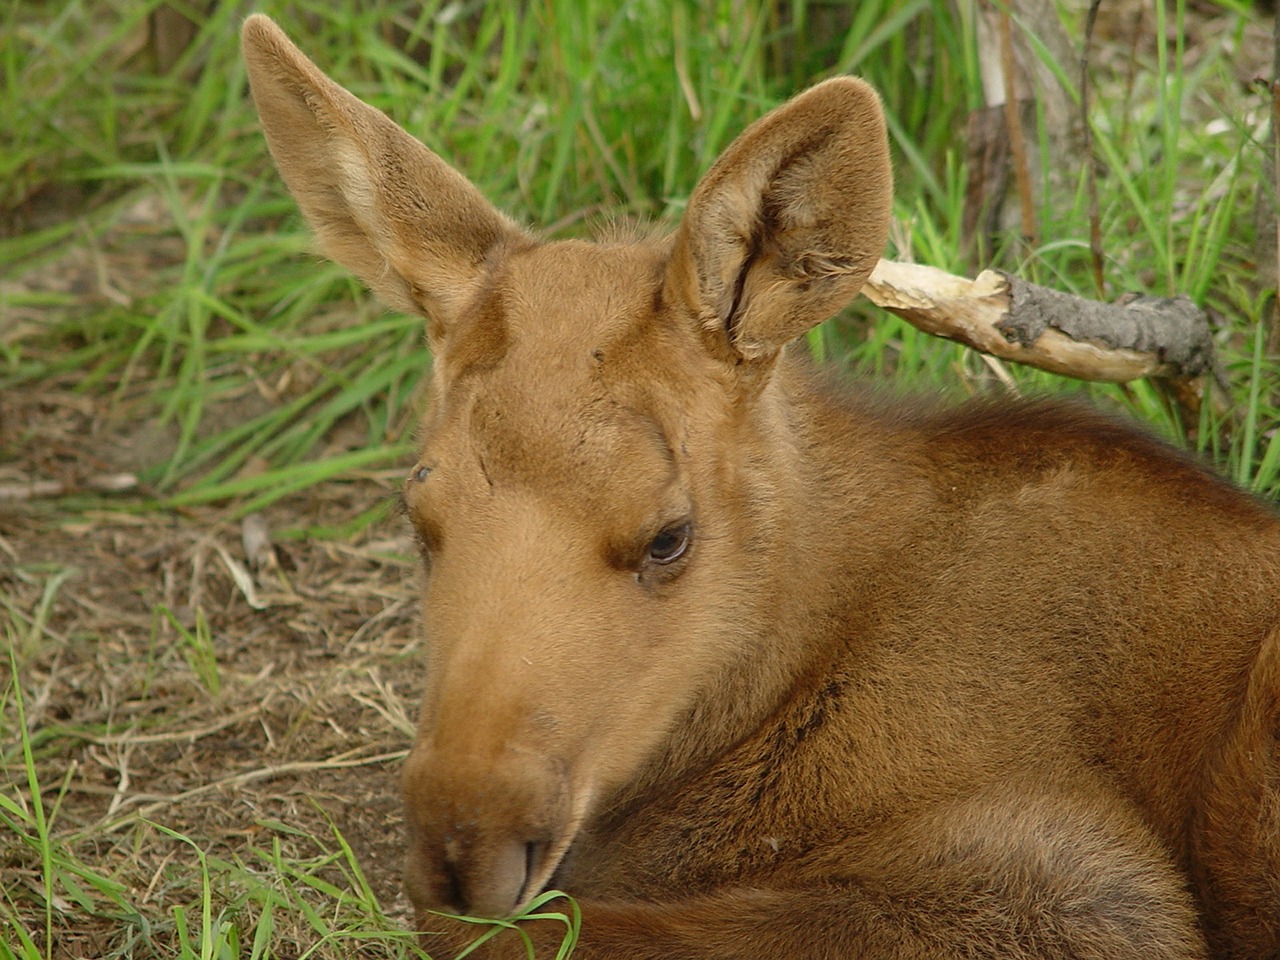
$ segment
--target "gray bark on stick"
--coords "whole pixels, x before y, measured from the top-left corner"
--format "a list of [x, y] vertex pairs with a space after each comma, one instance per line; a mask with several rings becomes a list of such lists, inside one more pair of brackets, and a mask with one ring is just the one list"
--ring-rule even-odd
[[900, 316], [927, 333], [957, 341], [990, 355], [1083, 380], [1121, 382], [1147, 377], [1188, 380], [1210, 371], [1213, 366], [1212, 330], [1207, 315], [1186, 297], [1163, 298], [1129, 295], [1114, 303], [1101, 303], [1039, 286], [998, 271], [985, 270], [973, 281], [932, 267], [881, 260], [862, 291], [873, 303]]

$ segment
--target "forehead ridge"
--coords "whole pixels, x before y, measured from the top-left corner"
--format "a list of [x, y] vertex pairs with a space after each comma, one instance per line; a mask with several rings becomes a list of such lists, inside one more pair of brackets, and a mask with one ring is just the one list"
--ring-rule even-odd
[[514, 340], [552, 356], [572, 346], [584, 344], [584, 339], [610, 340], [651, 318], [656, 292], [661, 286], [666, 256], [645, 244], [601, 244], [577, 240], [553, 242], [517, 254], [507, 261], [497, 285]]
[[550, 487], [596, 483], [608, 486], [612, 472], [628, 464], [647, 463], [666, 472], [670, 455], [663, 431], [647, 409], [653, 379], [642, 371], [655, 365], [656, 355], [646, 362], [642, 355], [663, 350], [654, 303], [666, 257], [649, 247], [564, 241], [518, 253], [497, 267], [476, 303], [473, 324], [500, 324], [501, 336], [474, 330], [472, 338], [501, 344], [501, 352], [467, 366], [456, 364], [443, 392], [450, 446], [460, 443], [453, 454], [478, 460], [490, 482]]

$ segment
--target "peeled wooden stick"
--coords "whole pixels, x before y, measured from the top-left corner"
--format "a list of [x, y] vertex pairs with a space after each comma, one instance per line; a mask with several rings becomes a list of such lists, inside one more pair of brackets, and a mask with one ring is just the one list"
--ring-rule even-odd
[[1187, 297], [1161, 298], [1131, 295], [1109, 305], [1042, 287], [990, 269], [971, 281], [932, 267], [881, 260], [862, 291], [873, 303], [900, 316], [927, 333], [961, 342], [984, 353], [1083, 380], [1123, 382], [1144, 377], [1183, 379], [1200, 376], [1212, 367], [1212, 332], [1206, 315]]

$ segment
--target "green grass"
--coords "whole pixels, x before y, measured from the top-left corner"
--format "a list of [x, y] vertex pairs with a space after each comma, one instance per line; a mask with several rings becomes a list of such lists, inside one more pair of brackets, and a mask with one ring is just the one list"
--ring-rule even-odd
[[[409, 455], [420, 380], [430, 367], [419, 320], [385, 312], [341, 270], [318, 259], [270, 161], [249, 103], [237, 44], [244, 4], [189, 4], [197, 37], [170, 72], [157, 72], [142, 33], [159, 0], [10, 0], [0, 12], [0, 392], [64, 391], [110, 416], [158, 426], [166, 441], [138, 468], [147, 494], [117, 509], [173, 514], [213, 503], [227, 517], [268, 508], [285, 496], [401, 466]], [[603, 217], [677, 218], [698, 176], [747, 123], [808, 84], [837, 72], [858, 72], [882, 90], [890, 120], [902, 254], [963, 274], [990, 265], [1084, 296], [1098, 296], [1090, 268], [1087, 162], [1036, 196], [1037, 245], [1003, 234], [976, 264], [960, 231], [966, 184], [963, 129], [982, 97], [974, 34], [943, 0], [866, 0], [855, 5], [823, 0], [546, 0], [530, 3], [263, 0], [256, 8], [273, 15], [323, 68], [458, 166], [496, 203], [534, 226], [575, 235]], [[1255, 280], [1253, 201], [1275, 191], [1261, 176], [1268, 98], [1237, 72], [1241, 49], [1259, 35], [1249, 6], [1224, 7], [1213, 29], [1190, 30], [1184, 3], [1158, 4], [1135, 54], [1124, 37], [1097, 41], [1091, 116], [1107, 298], [1126, 291], [1189, 295], [1214, 315], [1228, 392], [1186, 426], [1152, 383], [1083, 386], [1032, 370], [1007, 370], [1020, 391], [1078, 391], [1139, 416], [1173, 439], [1195, 426], [1193, 442], [1234, 479], [1272, 498], [1280, 494], [1280, 388], [1262, 320], [1269, 301]], [[9, 653], [0, 692], [0, 871], [15, 869], [32, 882], [0, 885], [0, 957], [51, 957], [68, 915], [106, 937], [113, 957], [417, 956], [417, 951], [371, 890], [341, 832], [308, 833], [267, 818], [236, 857], [215, 852], [209, 839], [147, 817], [64, 824], [68, 744], [87, 732], [27, 725], [25, 704], [39, 695], [31, 664], [105, 637], [66, 635], [50, 626], [69, 569], [23, 573], [45, 578], [41, 602], [24, 608], [0, 591]], [[975, 355], [862, 305], [814, 333], [809, 344], [827, 362], [910, 389], [973, 392], [1005, 389]], [[192, 701], [207, 704], [247, 681], [227, 671], [203, 613], [190, 626], [163, 609], [182, 641], [165, 663], [194, 673]], [[109, 830], [112, 850], [165, 847], [189, 872], [160, 871], [148, 896], [93, 852]], [[386, 508], [367, 504], [342, 525], [285, 530], [284, 539], [344, 538], [378, 522]], [[61, 518], [89, 518], [102, 502], [81, 497], [52, 507]], [[0, 455], [17, 455], [30, 433], [18, 424]], [[1078, 100], [1076, 63], [1056, 66]]]
[[[6, 184], [0, 203], [16, 214], [42, 196], [74, 198], [80, 215], [0, 238], [0, 271], [17, 274], [57, 262], [71, 238], [135, 250], [164, 241], [159, 269], [122, 277], [120, 301], [94, 304], [36, 289], [9, 291], [7, 306], [40, 312], [42, 335], [3, 342], [0, 389], [75, 374], [76, 389], [108, 396], [170, 424], [175, 438], [162, 463], [150, 464], [143, 478], [172, 505], [282, 492], [363, 466], [401, 462], [414, 410], [414, 387], [429, 364], [415, 319], [383, 314], [342, 272], [309, 256], [306, 234], [269, 163], [247, 100], [235, 42], [239, 8], [216, 4], [185, 57], [168, 76], [148, 71], [145, 54], [119, 55], [156, 3], [66, 2], [56, 17], [42, 4], [10, 3], [3, 41]], [[859, 71], [885, 93], [898, 173], [897, 209], [917, 259], [965, 273], [959, 222], [965, 188], [959, 131], [981, 98], [973, 38], [941, 0], [863, 2], [839, 31], [827, 23], [840, 5], [815, 2], [675, 5], [649, 0], [573, 2], [403, 5], [384, 0], [369, 4], [263, 3], [325, 68], [458, 165], [497, 203], [538, 225], [577, 231], [604, 214], [657, 218], [677, 216], [696, 178], [746, 123], [802, 86], [833, 72]], [[1242, 12], [1189, 60], [1179, 42], [1182, 5], [1159, 6], [1152, 55], [1133, 66], [1126, 87], [1103, 79], [1093, 117], [1108, 295], [1130, 290], [1187, 294], [1224, 317], [1227, 363], [1248, 362], [1256, 311], [1250, 298], [1252, 210], [1261, 158], [1255, 116], [1264, 102], [1234, 78], [1231, 53], [1249, 18]], [[1049, 285], [1096, 296], [1088, 271], [1085, 163], [1076, 163], [1074, 179], [1055, 183], [1038, 198], [1040, 246], [1028, 250], [1012, 236], [992, 262]], [[855, 358], [859, 370], [895, 369], [899, 382], [931, 386], [950, 378], [959, 353], [943, 344], [902, 344], [914, 335], [892, 319], [879, 318], [871, 335], [814, 337], [817, 349]], [[233, 425], [219, 424], [210, 409], [255, 387], [273, 402]], [[1270, 437], [1253, 433], [1253, 446], [1229, 445], [1227, 471], [1254, 478]], [[1171, 434], [1175, 430], [1157, 401], [1138, 390], [1120, 400]], [[324, 449], [338, 423], [358, 424], [343, 452]], [[141, 203], [153, 218], [138, 237], [120, 236]], [[1256, 423], [1274, 421], [1269, 389], [1251, 410]], [[268, 465], [252, 483], [235, 481], [249, 463]], [[1241, 402], [1248, 403], [1247, 368], [1232, 380]], [[104, 7], [117, 13], [111, 30], [94, 28]], [[1026, 375], [1034, 389], [1055, 389], [1055, 380]], [[1074, 87], [1076, 64], [1061, 64], [1059, 74]]]
[[[59, 820], [74, 766], [55, 783], [40, 781], [63, 741], [76, 738], [105, 739], [110, 730], [94, 731], [73, 724], [30, 729], [22, 685], [11, 682], [19, 673], [20, 638], [9, 633], [6, 684], [0, 688], [0, 712], [14, 723], [0, 746], [0, 767], [16, 776], [0, 791], [0, 853], [8, 876], [0, 900], [0, 958], [35, 960], [59, 956], [208, 958], [339, 957], [356, 945], [362, 957], [424, 957], [407, 928], [387, 918], [350, 846], [332, 823], [328, 836], [317, 836], [295, 825], [264, 819], [255, 824], [255, 839], [228, 857], [209, 853], [210, 841], [140, 815], [111, 811], [93, 826], [64, 826]], [[126, 852], [131, 848], [155, 855], [168, 850], [149, 883], [139, 884]], [[32, 900], [39, 903], [39, 923], [32, 924]], [[98, 854], [104, 845], [113, 852], [105, 859]]]

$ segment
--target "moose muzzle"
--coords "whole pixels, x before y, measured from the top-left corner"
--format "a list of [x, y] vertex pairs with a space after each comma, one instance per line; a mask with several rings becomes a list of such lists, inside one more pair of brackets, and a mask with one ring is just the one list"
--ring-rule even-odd
[[563, 763], [514, 747], [505, 748], [491, 761], [420, 740], [407, 759], [403, 780], [409, 841], [405, 866], [405, 888], [419, 914], [433, 910], [488, 917], [509, 917], [525, 902], [543, 890], [572, 839], [570, 790]]

